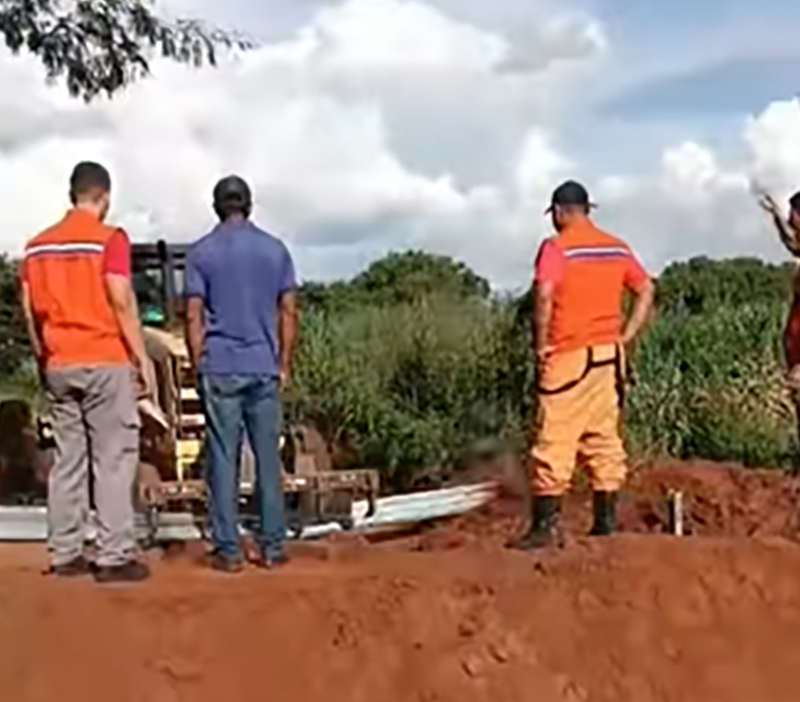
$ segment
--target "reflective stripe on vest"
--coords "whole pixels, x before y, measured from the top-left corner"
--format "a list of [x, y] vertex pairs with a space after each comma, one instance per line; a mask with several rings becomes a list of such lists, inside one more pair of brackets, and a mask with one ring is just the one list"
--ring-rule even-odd
[[68, 255], [91, 254], [102, 254], [104, 250], [103, 244], [91, 242], [69, 242], [71, 243], [34, 245], [28, 248], [25, 252], [25, 258], [28, 258], [45, 255]]
[[571, 260], [583, 259], [587, 260], [598, 259], [603, 259], [629, 256], [629, 252], [627, 248], [616, 246], [591, 246], [593, 247], [578, 246], [564, 249], [564, 255]]
[[106, 245], [116, 231], [88, 213], [73, 209], [63, 220], [38, 236], [27, 245], [24, 256], [24, 273], [30, 292], [32, 310], [40, 327], [47, 368], [104, 365], [127, 365], [129, 361], [127, 348], [122, 338], [118, 322], [108, 299], [103, 272], [103, 262]]

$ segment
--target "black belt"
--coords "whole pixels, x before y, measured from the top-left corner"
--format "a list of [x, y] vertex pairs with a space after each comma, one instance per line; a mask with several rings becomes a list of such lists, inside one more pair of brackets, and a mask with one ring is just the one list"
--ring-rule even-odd
[[625, 377], [622, 360], [622, 355], [620, 351], [620, 346], [616, 344], [614, 357], [601, 361], [594, 360], [594, 351], [593, 347], [587, 347], [587, 362], [581, 375], [577, 378], [559, 387], [550, 389], [544, 388], [540, 385], [537, 377], [537, 392], [542, 395], [550, 396], [560, 394], [571, 390], [579, 385], [594, 369], [613, 365], [615, 367], [616, 387], [620, 409], [623, 406], [625, 397]]

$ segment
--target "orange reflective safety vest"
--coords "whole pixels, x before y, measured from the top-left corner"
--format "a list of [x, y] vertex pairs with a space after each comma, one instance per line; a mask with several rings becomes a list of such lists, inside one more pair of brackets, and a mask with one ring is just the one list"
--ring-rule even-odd
[[71, 210], [59, 223], [34, 238], [25, 249], [22, 276], [28, 286], [33, 314], [40, 331], [46, 367], [50, 369], [129, 364], [129, 356], [107, 295], [104, 278], [104, 249], [116, 230], [102, 223], [90, 213], [80, 210]]
[[570, 227], [548, 243], [560, 253], [561, 265], [555, 285], [549, 343], [555, 353], [572, 351], [593, 346], [619, 343], [623, 325], [622, 312], [623, 295], [626, 289], [640, 291], [649, 278], [626, 243], [620, 239], [598, 229], [588, 219]]

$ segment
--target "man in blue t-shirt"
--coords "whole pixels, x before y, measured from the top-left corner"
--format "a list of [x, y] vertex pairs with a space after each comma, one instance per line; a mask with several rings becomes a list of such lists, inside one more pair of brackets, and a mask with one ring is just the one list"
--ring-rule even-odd
[[282, 476], [279, 454], [280, 414], [279, 388], [289, 382], [297, 332], [296, 281], [292, 259], [283, 242], [256, 227], [249, 218], [253, 202], [248, 184], [236, 175], [223, 178], [214, 188], [214, 208], [221, 222], [189, 250], [186, 262], [187, 339], [191, 361], [197, 373], [206, 419], [211, 532], [216, 549], [212, 561], [213, 568], [237, 573], [244, 566], [238, 529], [239, 451], [244, 429], [255, 456], [257, 501], [260, 515], [259, 545], [265, 566], [272, 567], [285, 563]]

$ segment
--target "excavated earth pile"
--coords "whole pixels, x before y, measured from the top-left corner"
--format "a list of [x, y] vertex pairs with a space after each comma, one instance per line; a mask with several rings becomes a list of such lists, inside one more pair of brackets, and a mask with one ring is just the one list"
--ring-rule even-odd
[[[141, 587], [102, 589], [87, 580], [60, 582], [40, 575], [46, 555], [41, 547], [0, 548], [0, 688], [2, 699], [17, 702], [198, 702], [283, 700], [369, 702], [497, 701], [700, 702], [798, 701], [797, 669], [800, 653], [800, 548], [791, 540], [797, 493], [794, 480], [733, 469], [675, 465], [639, 472], [632, 481], [633, 493], [622, 507], [628, 528], [640, 532], [600, 541], [578, 536], [588, 518], [585, 495], [579, 495], [568, 507], [566, 520], [576, 535], [564, 551], [536, 556], [503, 550], [500, 542], [516, 527], [515, 500], [506, 498], [484, 513], [398, 539], [375, 541], [350, 537], [296, 547], [292, 565], [274, 574], [253, 569], [236, 578], [198, 568], [202, 547], [195, 545], [154, 562], [154, 579]], [[663, 492], [679, 480], [687, 494], [687, 520], [696, 535], [682, 539], [658, 534]]]

